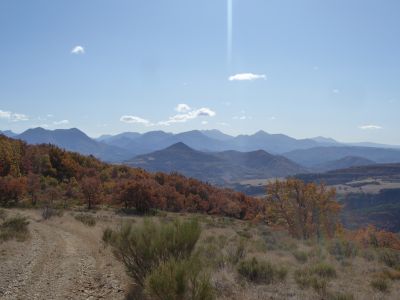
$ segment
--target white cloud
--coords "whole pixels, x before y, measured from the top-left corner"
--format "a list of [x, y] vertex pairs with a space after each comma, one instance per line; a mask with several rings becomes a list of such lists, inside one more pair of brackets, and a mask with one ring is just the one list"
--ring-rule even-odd
[[228, 123], [224, 122], [219, 122], [216, 124], [227, 127], [230, 126]]
[[12, 114], [11, 112], [7, 111], [0, 110], [0, 118], [5, 119], [10, 119]]
[[267, 80], [267, 76], [264, 74], [243, 73], [238, 73], [240, 74], [233, 75], [228, 78], [230, 82], [231, 81], [251, 81], [261, 79]]
[[174, 109], [178, 112], [182, 113], [187, 112], [191, 110], [190, 106], [186, 104], [178, 104], [176, 108]]
[[202, 121], [201, 124], [203, 125], [207, 125], [208, 123], [208, 121]]
[[21, 121], [25, 121], [29, 120], [28, 116], [24, 114], [9, 112], [11, 111], [6, 111], [0, 110], [0, 119], [4, 119], [15, 122]]
[[71, 54], [84, 54], [85, 52], [85, 51], [84, 47], [77, 45], [79, 46], [75, 46], [71, 51]]
[[174, 123], [181, 123], [186, 122], [189, 120], [194, 119], [200, 117], [213, 117], [217, 114], [214, 111], [209, 108], [204, 107], [204, 108], [197, 109], [186, 112], [188, 113], [183, 113], [175, 115], [169, 118], [169, 120], [165, 121], [158, 122], [158, 125], [161, 125], [168, 126]]
[[121, 116], [120, 121], [125, 123], [132, 124], [134, 123], [141, 124], [148, 126], [153, 125], [147, 120], [136, 116], [124, 115], [126, 116]]
[[365, 130], [370, 130], [380, 129], [384, 128], [378, 125], [374, 125], [370, 124], [369, 125], [365, 125], [359, 126], [360, 129]]
[[188, 105], [184, 104], [180, 104], [174, 109], [178, 111], [182, 111], [182, 113], [177, 114], [173, 116], [169, 117], [169, 119], [165, 121], [161, 121], [154, 123], [140, 117], [127, 115], [121, 116], [120, 121], [125, 123], [132, 124], [136, 123], [137, 124], [141, 124], [147, 126], [157, 126], [155, 125], [164, 126], [169, 126], [175, 123], [183, 123], [189, 120], [195, 119], [199, 117], [214, 117], [217, 113], [209, 108], [205, 107], [198, 109], [191, 109]]
[[243, 115], [244, 116], [234, 116], [233, 119], [236, 120], [246, 120], [247, 118], [247, 117]]
[[28, 116], [24, 115], [26, 114], [13, 113], [11, 117], [11, 120], [15, 122], [21, 121], [25, 121], [29, 120]]
[[64, 125], [69, 124], [69, 120], [62, 120], [60, 121], [54, 121], [53, 124], [56, 125]]
[[331, 91], [335, 94], [339, 94], [340, 92], [340, 90], [338, 89], [334, 89]]

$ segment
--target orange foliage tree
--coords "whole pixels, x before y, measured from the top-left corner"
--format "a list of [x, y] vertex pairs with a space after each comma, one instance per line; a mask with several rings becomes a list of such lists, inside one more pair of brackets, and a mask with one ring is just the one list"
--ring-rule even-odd
[[323, 234], [332, 238], [338, 225], [338, 215], [341, 208], [336, 199], [336, 194], [335, 189], [329, 189], [323, 184], [318, 185], [314, 183], [306, 183], [300, 180], [294, 179], [289, 179], [282, 181], [276, 181], [267, 185], [267, 215], [268, 219], [271, 223], [284, 225], [287, 228], [291, 235], [297, 238], [307, 239], [313, 236], [320, 238]]

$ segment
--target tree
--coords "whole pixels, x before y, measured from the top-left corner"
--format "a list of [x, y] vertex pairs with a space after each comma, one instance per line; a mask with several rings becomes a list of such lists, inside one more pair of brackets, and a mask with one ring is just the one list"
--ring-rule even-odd
[[327, 234], [329, 237], [333, 236], [338, 224], [338, 214], [340, 210], [340, 206], [336, 200], [336, 194], [335, 189], [328, 189], [322, 184], [318, 185], [314, 183], [304, 183], [303, 181], [295, 179], [289, 179], [284, 181], [276, 181], [267, 185], [267, 202], [268, 206], [267, 211], [269, 219], [272, 223], [283, 224], [288, 228], [291, 235], [297, 238], [307, 239], [313, 236], [321, 237], [323, 233]]
[[148, 213], [151, 208], [151, 204], [152, 196], [150, 187], [145, 185], [145, 184], [134, 181], [129, 181], [123, 185], [120, 194], [120, 201], [125, 204], [125, 208], [133, 206], [136, 208], [137, 212], [144, 214], [144, 213]]
[[32, 205], [36, 205], [37, 201], [37, 196], [41, 188], [40, 176], [36, 174], [30, 173], [29, 173], [27, 177], [27, 191], [31, 198], [31, 201]]
[[9, 176], [4, 177], [0, 177], [0, 205], [4, 206], [8, 206], [13, 204], [17, 204], [22, 197], [26, 191], [26, 179], [23, 177], [16, 178]]
[[82, 180], [80, 185], [81, 191], [86, 201], [88, 209], [91, 209], [95, 203], [96, 204], [99, 200], [101, 195], [101, 181], [96, 177], [84, 177]]

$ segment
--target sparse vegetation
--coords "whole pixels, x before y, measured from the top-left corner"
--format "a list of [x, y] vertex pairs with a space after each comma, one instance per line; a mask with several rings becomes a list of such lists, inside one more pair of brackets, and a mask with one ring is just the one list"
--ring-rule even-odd
[[306, 252], [298, 250], [296, 250], [292, 252], [293, 256], [295, 257], [297, 261], [303, 264], [307, 262], [308, 258], [308, 254]]
[[397, 269], [400, 269], [400, 255], [399, 251], [394, 250], [390, 249], [381, 249], [379, 252], [379, 258], [386, 266]]
[[18, 241], [23, 241], [28, 237], [29, 233], [28, 227], [29, 223], [25, 217], [20, 216], [16, 216], [5, 220], [0, 226], [0, 241], [5, 241], [13, 239], [15, 239]]
[[75, 219], [90, 227], [95, 226], [96, 224], [96, 218], [90, 214], [77, 214], [75, 217]]
[[296, 270], [294, 273], [294, 278], [296, 282], [300, 288], [305, 289], [312, 287], [317, 293], [326, 295], [327, 289], [328, 280], [335, 278], [337, 275], [336, 271], [334, 267], [325, 263], [321, 262], [314, 265], [301, 269]]
[[287, 270], [283, 267], [278, 267], [274, 265], [267, 261], [259, 260], [254, 257], [251, 259], [245, 260], [239, 263], [238, 267], [238, 271], [240, 275], [241, 275], [248, 280], [255, 283], [262, 284], [270, 284], [274, 282], [284, 280], [287, 274]]
[[370, 283], [373, 288], [381, 292], [388, 292], [389, 288], [389, 284], [386, 278], [379, 276], [371, 281], [371, 283]]
[[344, 260], [342, 259], [354, 257], [356, 256], [358, 252], [358, 248], [356, 244], [353, 242], [342, 238], [340, 239], [334, 239], [329, 242], [329, 246], [328, 247], [329, 253], [339, 260]]

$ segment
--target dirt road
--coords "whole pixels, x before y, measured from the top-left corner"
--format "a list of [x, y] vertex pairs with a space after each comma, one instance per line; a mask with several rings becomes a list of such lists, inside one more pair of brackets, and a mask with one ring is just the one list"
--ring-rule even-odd
[[95, 227], [90, 228], [77, 221], [68, 213], [62, 217], [55, 217], [49, 220], [42, 221], [38, 211], [21, 211], [17, 213], [27, 216], [30, 222], [29, 228], [31, 237], [25, 242], [10, 241], [0, 244], [0, 299], [124, 299], [125, 292], [129, 281], [122, 266], [102, 244], [101, 239], [102, 230], [107, 224], [99, 221]]

